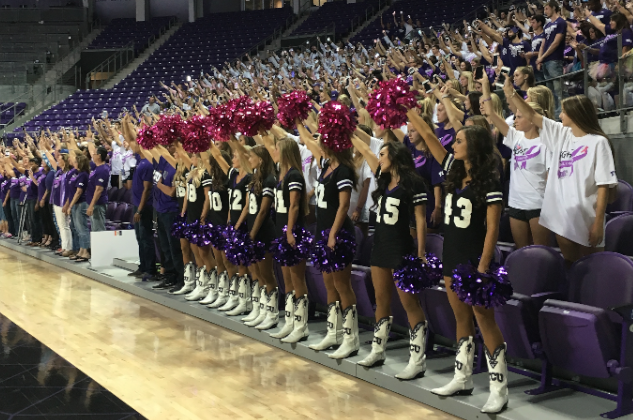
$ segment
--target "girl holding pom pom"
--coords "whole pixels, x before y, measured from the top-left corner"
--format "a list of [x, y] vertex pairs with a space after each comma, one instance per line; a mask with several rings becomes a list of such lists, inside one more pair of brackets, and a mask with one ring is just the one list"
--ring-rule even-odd
[[273, 258], [270, 247], [275, 237], [275, 226], [270, 215], [270, 211], [274, 202], [274, 191], [276, 184], [275, 169], [273, 160], [265, 146], [259, 145], [252, 148], [249, 155], [249, 162], [253, 170], [253, 175], [247, 190], [247, 200], [248, 206], [244, 209], [241, 218], [245, 220], [250, 230], [250, 238], [254, 243], [263, 245], [263, 256], [261, 260], [261, 254], [257, 256], [258, 260], [249, 267], [260, 281], [259, 295], [254, 289], [254, 296], [259, 296], [259, 302], [253, 299], [253, 311], [243, 320], [247, 326], [252, 326], [260, 330], [267, 330], [277, 325], [279, 320], [278, 303], [278, 289], [273, 270]]
[[[365, 366], [381, 365], [386, 357], [386, 346], [392, 322], [391, 310], [390, 306], [394, 280], [393, 271], [401, 266], [405, 256], [414, 252], [414, 242], [408, 230], [412, 219], [415, 223], [417, 239], [416, 255], [425, 262], [426, 210], [427, 192], [422, 179], [415, 171], [414, 163], [410, 150], [401, 143], [392, 142], [386, 143], [380, 150], [378, 158], [367, 144], [354, 135], [352, 141], [357, 151], [363, 154], [377, 180], [377, 188], [372, 194], [377, 207], [376, 227], [371, 258], [372, 280], [376, 296], [376, 323], [371, 353], [358, 364]], [[423, 375], [426, 368], [424, 351], [427, 331], [427, 322], [417, 294], [410, 293], [397, 289], [399, 297], [407, 313], [410, 326], [410, 360], [404, 371], [395, 376], [400, 379], [410, 380]]]
[[[273, 159], [279, 166], [279, 178], [274, 190], [276, 217], [276, 236], [275, 245], [277, 249], [274, 257], [281, 263], [286, 293], [285, 300], [285, 323], [281, 330], [270, 335], [274, 338], [279, 338], [286, 341], [289, 336], [295, 342], [307, 337], [309, 333], [307, 322], [307, 288], [305, 278], [306, 259], [309, 255], [308, 243], [310, 234], [304, 229], [304, 221], [308, 208], [307, 203], [306, 184], [302, 172], [301, 159], [298, 145], [294, 140], [286, 138], [279, 140], [275, 146], [271, 137], [263, 134], [262, 138]], [[290, 250], [292, 255], [288, 255], [279, 249]]]
[[501, 187], [490, 132], [479, 126], [464, 127], [457, 132], [452, 153], [448, 153], [433, 131], [418, 114], [410, 109], [408, 113], [409, 120], [425, 140], [435, 159], [441, 163], [447, 174], [444, 223], [445, 229], [444, 252], [444, 278], [450, 303], [456, 317], [458, 346], [454, 378], [449, 384], [431, 391], [437, 395], [448, 396], [472, 393], [474, 387], [472, 379], [474, 356], [474, 317], [483, 335], [490, 376], [490, 395], [481, 412], [498, 413], [506, 407], [508, 399], [507, 365], [505, 355], [506, 345], [494, 317], [494, 309], [481, 306], [471, 306], [461, 301], [451, 287], [453, 270], [460, 264], [473, 264], [480, 258], [477, 269], [478, 273], [486, 273], [493, 258], [498, 235], [502, 198]]
[[[328, 326], [326, 335], [321, 342], [310, 346], [314, 350], [325, 350], [333, 346], [340, 347], [328, 357], [339, 359], [345, 358], [356, 353], [360, 346], [358, 334], [358, 318], [356, 310], [356, 297], [351, 285], [351, 271], [355, 248], [355, 228], [348, 214], [352, 189], [356, 188], [358, 177], [355, 169], [351, 147], [336, 152], [323, 143], [317, 143], [303, 125], [297, 120], [297, 127], [302, 141], [320, 164], [322, 170], [315, 188], [317, 229], [315, 240], [325, 240], [324, 235], [328, 235], [326, 247], [333, 251], [345, 247], [352, 248], [342, 252], [346, 261], [334, 261], [330, 258], [330, 263], [335, 262], [334, 267], [328, 267], [328, 271], [322, 271], [328, 299]], [[318, 255], [314, 259], [318, 264]]]

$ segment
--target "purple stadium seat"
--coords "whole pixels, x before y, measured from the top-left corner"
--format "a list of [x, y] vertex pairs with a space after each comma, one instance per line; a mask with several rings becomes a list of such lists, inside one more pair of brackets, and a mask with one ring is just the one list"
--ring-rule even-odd
[[311, 301], [327, 306], [327, 294], [323, 280], [322, 273], [311, 263], [306, 264], [306, 283]]
[[116, 203], [112, 202], [108, 202], [105, 215], [106, 221], [108, 221], [112, 220], [112, 217], [116, 209]]
[[622, 212], [628, 212], [633, 211], [633, 187], [629, 184], [623, 180], [619, 180], [617, 188], [617, 196], [616, 200], [612, 203], [607, 205], [607, 213]]
[[360, 265], [369, 267], [370, 265], [371, 249], [372, 251], [374, 235], [373, 234], [367, 236], [364, 240], [362, 245], [360, 255], [358, 259], [358, 264]]
[[116, 194], [118, 190], [118, 188], [117, 187], [113, 187], [109, 189], [107, 194], [108, 196], [108, 201], [110, 202], [114, 201], [114, 197]]
[[132, 206], [126, 205], [127, 207], [124, 212], [123, 215], [121, 223], [121, 228], [126, 229], [133, 229], [134, 207]]
[[[371, 283], [371, 270], [367, 267], [353, 266], [351, 281], [353, 289], [357, 299], [357, 310], [359, 315], [362, 316], [374, 318], [375, 315], [372, 300], [368, 292], [368, 283]], [[372, 286], [369, 290], [373, 290]]]
[[538, 329], [538, 313], [544, 301], [549, 298], [557, 297], [564, 283], [565, 275], [564, 260], [554, 249], [542, 246], [528, 246], [513, 252], [507, 259], [505, 263], [509, 277], [514, 289], [513, 298], [505, 305], [495, 310], [495, 317], [507, 343], [509, 356], [527, 359], [534, 359], [540, 356], [534, 353], [534, 344], [540, 342], [540, 337]]
[[[126, 216], [126, 212], [130, 206], [124, 203], [115, 203], [113, 202], [108, 204], [112, 204], [116, 206], [109, 223], [108, 226], [108, 230], [114, 230], [121, 229], [124, 221], [127, 221]], [[133, 211], [133, 207], [131, 210]]]
[[426, 246], [425, 252], [430, 253], [436, 254], [434, 255], [441, 260], [443, 256], [443, 243], [444, 239], [441, 235], [437, 234], [427, 234], [426, 239]]
[[128, 189], [123, 188], [119, 189], [118, 189], [114, 195], [113, 193], [113, 201], [119, 203], [125, 202], [123, 200], [124, 193], [125, 194], [127, 190]]
[[125, 191], [123, 194], [121, 201], [128, 204], [133, 204], [132, 201], [132, 190], [130, 189], [125, 189]]
[[[577, 384], [563, 384], [593, 394], [617, 401], [617, 406], [615, 410], [601, 416], [613, 418], [633, 412], [633, 380], [631, 372], [633, 368], [633, 344], [630, 339], [633, 332], [633, 262], [625, 256], [610, 251], [587, 256], [574, 263], [568, 273], [567, 301], [548, 299], [539, 313], [539, 324], [542, 346], [549, 362], [555, 367], [581, 375], [597, 378], [616, 378], [618, 382], [618, 397], [593, 389], [585, 388]], [[541, 379], [542, 386], [533, 393], [546, 392], [552, 389], [551, 377]]]
[[633, 256], [633, 213], [619, 215], [607, 222], [605, 229], [605, 251], [617, 252], [624, 255]]

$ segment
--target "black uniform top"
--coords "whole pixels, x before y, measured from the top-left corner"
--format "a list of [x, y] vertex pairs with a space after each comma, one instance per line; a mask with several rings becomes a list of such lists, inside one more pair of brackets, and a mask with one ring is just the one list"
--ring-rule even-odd
[[306, 190], [305, 180], [301, 172], [294, 168], [290, 168], [283, 179], [279, 180], [275, 188], [275, 203], [277, 236], [281, 236], [283, 227], [288, 224], [288, 210], [290, 203], [290, 191], [298, 191], [300, 194], [300, 205], [299, 212], [296, 219], [295, 225], [302, 227], [304, 224], [304, 205]]
[[226, 225], [229, 211], [229, 189], [228, 191], [229, 181], [227, 177], [223, 185], [224, 189], [214, 188], [212, 183], [210, 183], [211, 189], [209, 193], [210, 210], [208, 218], [211, 223], [215, 225]]
[[200, 180], [200, 184], [196, 188], [192, 178], [188, 181], [187, 190], [187, 197], [188, 201], [187, 210], [187, 219], [189, 223], [200, 219], [205, 201], [204, 188], [210, 186], [211, 182], [211, 178], [206, 170], [203, 170]]
[[[404, 256], [412, 252], [417, 253], [414, 249], [414, 242], [409, 229], [411, 221], [416, 221], [413, 209], [417, 206], [425, 205], [427, 201], [427, 191], [424, 183], [420, 177], [414, 184], [412, 195], [406, 194], [405, 190], [398, 186], [390, 190], [386, 189], [376, 203], [376, 224], [370, 265], [388, 268], [397, 268], [401, 263]], [[380, 177], [381, 172], [379, 167], [376, 173], [376, 178]]]
[[[351, 191], [353, 187], [354, 169], [340, 164], [326, 177], [325, 174], [331, 164], [328, 160], [322, 158], [321, 162], [322, 170], [315, 188], [317, 232], [317, 239], [319, 239], [323, 230], [331, 228], [333, 226], [339, 206], [339, 192], [348, 190]], [[341, 230], [345, 230], [354, 235], [354, 225], [347, 214]]]
[[[482, 253], [486, 235], [487, 205], [502, 203], [503, 197], [501, 186], [497, 179], [493, 188], [486, 192], [486, 205], [476, 205], [474, 191], [468, 186], [454, 192], [447, 192], [445, 199], [444, 214], [444, 244], [443, 251], [445, 262], [444, 266], [445, 276], [450, 274], [457, 264], [465, 264], [470, 262], [476, 265], [478, 259]], [[452, 154], [447, 154], [442, 165], [446, 173], [448, 174], [455, 159]]]
[[186, 194], [187, 188], [187, 184], [185, 180], [187, 175], [189, 171], [185, 170], [183, 173], [183, 180], [178, 181], [174, 180], [175, 194], [178, 201], [179, 211], [182, 211]]
[[[274, 200], [275, 198], [275, 193], [276, 179], [273, 174], [269, 174], [263, 181], [261, 191], [259, 195], [255, 194], [254, 189], [250, 188], [249, 201], [249, 211], [247, 221], [249, 228], [252, 228], [259, 212], [261, 207], [262, 200], [264, 196], [268, 197]], [[272, 225], [272, 221], [270, 217], [270, 212], [267, 212], [262, 227], [268, 224]]]
[[243, 209], [246, 204], [247, 187], [251, 180], [252, 176], [253, 175], [247, 174], [238, 182], [237, 181], [239, 171], [233, 168], [231, 168], [228, 175], [229, 181], [229, 187], [228, 191], [229, 195], [229, 204], [231, 224], [235, 225], [239, 219]]

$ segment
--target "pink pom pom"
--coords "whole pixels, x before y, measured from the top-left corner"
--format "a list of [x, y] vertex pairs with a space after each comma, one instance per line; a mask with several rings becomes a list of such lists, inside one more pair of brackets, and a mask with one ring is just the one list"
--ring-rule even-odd
[[238, 129], [243, 134], [249, 136], [253, 136], [259, 133], [260, 129], [266, 131], [271, 129], [275, 119], [274, 110], [271, 103], [266, 101], [248, 105], [244, 108], [237, 110], [234, 115]]
[[330, 101], [323, 105], [319, 113], [319, 126], [318, 130], [321, 135], [321, 140], [323, 144], [335, 152], [339, 152], [348, 149], [352, 147], [351, 136], [357, 126], [357, 122], [354, 118], [348, 107], [341, 103], [336, 101]]
[[209, 149], [209, 144], [212, 139], [212, 128], [208, 117], [197, 115], [184, 122], [181, 129], [183, 137], [183, 148], [190, 153], [199, 153]]
[[136, 139], [138, 144], [143, 148], [148, 150], [153, 148], [159, 143], [157, 131], [155, 126], [146, 126], [140, 130]]
[[168, 115], [162, 116], [160, 120], [155, 125], [155, 131], [158, 136], [158, 142], [163, 145], [166, 146], [181, 139], [183, 135], [183, 131], [182, 131], [184, 122], [179, 114], [172, 115]]
[[222, 105], [212, 109], [210, 109], [209, 122], [213, 138], [220, 141], [228, 141], [232, 135], [233, 135], [238, 131], [234, 121], [235, 103], [229, 102], [228, 104]]
[[408, 110], [417, 106], [415, 96], [406, 81], [400, 78], [396, 78], [388, 81], [381, 82], [379, 88], [374, 91], [370, 97], [366, 108], [374, 121], [383, 128], [399, 128], [407, 123], [407, 118], [406, 114]]
[[252, 100], [249, 96], [245, 95], [238, 98], [229, 101], [227, 104], [230, 108], [234, 111], [246, 108], [254, 104]]
[[309, 98], [306, 92], [298, 90], [290, 93], [282, 95], [278, 100], [278, 107], [279, 111], [277, 117], [284, 127], [294, 127], [296, 119], [305, 120], [312, 106]]

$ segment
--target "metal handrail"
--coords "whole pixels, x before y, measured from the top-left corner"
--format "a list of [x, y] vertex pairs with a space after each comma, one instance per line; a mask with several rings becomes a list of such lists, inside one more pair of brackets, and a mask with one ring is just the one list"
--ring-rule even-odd
[[109, 81], [117, 72], [131, 61], [135, 57], [134, 42], [130, 42], [113, 54], [101, 63], [86, 73], [85, 89], [91, 89], [91, 80], [92, 76], [98, 73], [103, 73], [106, 69], [109, 76], [107, 79], [99, 80], [99, 86], [101, 86]]

